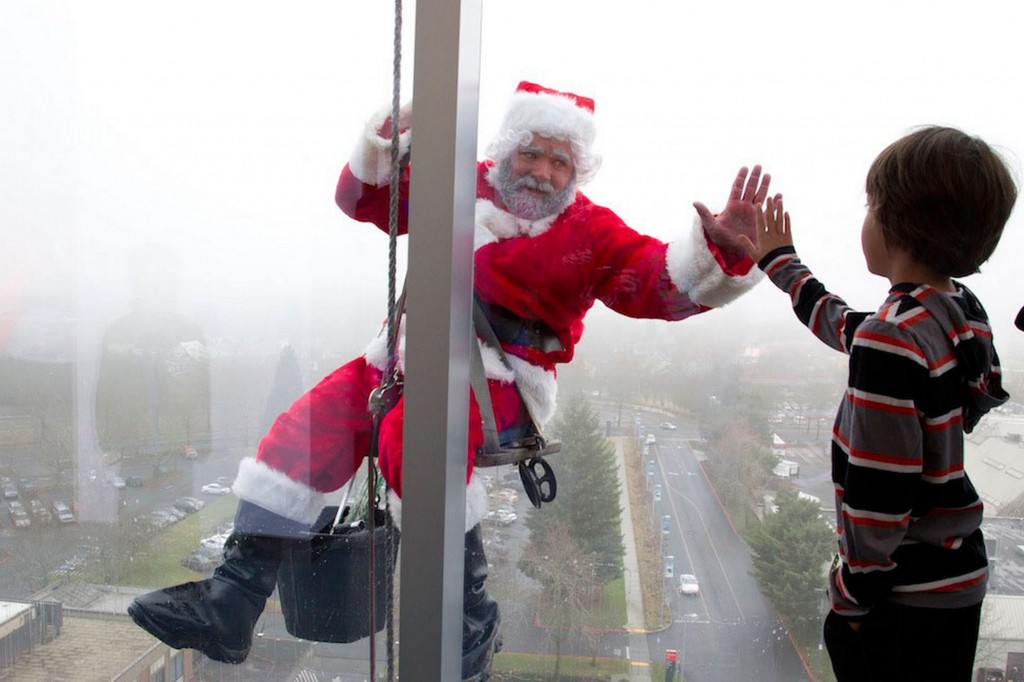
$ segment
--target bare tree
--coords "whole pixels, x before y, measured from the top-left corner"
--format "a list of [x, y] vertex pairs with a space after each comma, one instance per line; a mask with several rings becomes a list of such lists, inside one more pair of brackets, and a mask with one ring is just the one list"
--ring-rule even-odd
[[587, 623], [603, 592], [597, 580], [595, 556], [584, 552], [576, 538], [565, 525], [553, 525], [545, 529], [540, 537], [532, 538], [520, 563], [523, 571], [544, 585], [540, 600], [547, 630], [555, 648], [555, 680], [559, 677], [562, 651], [566, 644], [573, 641], [583, 642], [592, 652], [596, 649]]

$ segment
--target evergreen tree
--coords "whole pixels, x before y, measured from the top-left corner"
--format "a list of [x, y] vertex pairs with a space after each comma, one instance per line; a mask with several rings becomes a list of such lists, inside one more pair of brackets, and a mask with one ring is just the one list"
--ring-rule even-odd
[[621, 575], [623, 547], [620, 528], [621, 508], [619, 502], [619, 487], [615, 449], [605, 437], [597, 414], [581, 393], [570, 395], [552, 429], [554, 436], [562, 441], [562, 451], [548, 460], [557, 475], [558, 491], [554, 501], [529, 514], [527, 521], [533, 541], [540, 541], [555, 525], [565, 525], [580, 544], [582, 552], [594, 555], [599, 578], [607, 580]]
[[273, 384], [267, 402], [262, 423], [262, 433], [266, 432], [280, 414], [289, 408], [304, 392], [303, 382], [297, 356], [291, 345], [286, 345], [282, 348], [276, 369]]
[[826, 584], [825, 567], [835, 548], [835, 536], [821, 515], [815, 502], [799, 498], [796, 489], [784, 488], [776, 494], [777, 513], [766, 513], [765, 523], [752, 534], [750, 544], [755, 553], [753, 564], [762, 589], [799, 636], [817, 628], [821, 618], [822, 591]]

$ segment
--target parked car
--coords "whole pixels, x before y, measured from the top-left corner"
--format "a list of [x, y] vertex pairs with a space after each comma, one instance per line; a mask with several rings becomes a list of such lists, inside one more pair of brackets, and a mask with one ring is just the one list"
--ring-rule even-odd
[[31, 526], [31, 518], [20, 501], [11, 501], [9, 504], [9, 513], [11, 518], [12, 524], [16, 528], [27, 528]]
[[181, 518], [176, 511], [172, 511], [168, 509], [158, 509], [150, 512], [150, 517], [154, 526], [158, 528], [164, 528], [177, 522]]
[[180, 562], [182, 566], [199, 573], [206, 573], [222, 563], [222, 559], [218, 556], [199, 552], [195, 552], [184, 557]]
[[83, 566], [86, 562], [85, 558], [78, 555], [74, 555], [57, 567], [56, 572], [73, 573]]
[[29, 500], [29, 510], [33, 518], [39, 523], [43, 525], [49, 525], [53, 520], [53, 516], [49, 510], [44, 506], [42, 502], [36, 499]]
[[169, 515], [176, 521], [182, 520], [188, 516], [188, 512], [185, 511], [173, 506], [168, 506], [170, 507], [165, 507], [160, 510], [165, 512]]
[[115, 476], [112, 480], [113, 486], [117, 489], [124, 489], [127, 485], [126, 479], [120, 476]]
[[139, 476], [128, 476], [125, 480], [127, 487], [134, 488], [141, 488], [144, 484], [144, 480]]
[[500, 508], [489, 512], [486, 517], [487, 519], [496, 523], [501, 526], [505, 526], [510, 525], [518, 519], [517, 515], [513, 510], [505, 508]]
[[678, 590], [680, 594], [692, 596], [699, 594], [699, 584], [697, 578], [692, 574], [681, 574], [679, 580]]
[[76, 519], [72, 511], [63, 501], [55, 500], [52, 504], [52, 509], [54, 515], [60, 523], [73, 523]]
[[223, 550], [225, 544], [230, 534], [226, 533], [221, 533], [202, 539], [200, 542], [200, 550], [207, 553], [220, 554]]
[[201, 489], [202, 493], [216, 495], [225, 495], [231, 493], [231, 488], [218, 483], [211, 483], [204, 485]]
[[514, 489], [510, 488], [503, 488], [490, 494], [489, 496], [496, 504], [503, 505], [513, 506], [517, 503], [519, 496], [518, 492]]
[[656, 438], [654, 434], [653, 433], [649, 433], [646, 437], [646, 444], [650, 445], [652, 444], [656, 444]]
[[677, 430], [677, 426], [674, 424], [666, 421], [660, 422], [660, 427], [666, 430]]
[[193, 460], [198, 459], [198, 454], [197, 450], [193, 447], [188, 445], [181, 446], [181, 456], [186, 459]]
[[176, 500], [173, 504], [174, 507], [184, 512], [189, 513], [197, 512], [205, 506], [205, 502], [193, 497], [183, 497]]

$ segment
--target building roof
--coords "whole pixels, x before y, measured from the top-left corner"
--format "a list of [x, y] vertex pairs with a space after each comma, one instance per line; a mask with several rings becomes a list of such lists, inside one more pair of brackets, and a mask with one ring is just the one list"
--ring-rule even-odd
[[965, 439], [965, 469], [984, 503], [986, 516], [1020, 516], [1024, 510], [1024, 442], [1021, 437], [1024, 427], [1024, 419], [999, 415], [988, 415], [983, 421], [979, 430]]
[[65, 610], [60, 634], [48, 643], [38, 645], [18, 658], [14, 665], [7, 669], [5, 679], [14, 682], [106, 682], [116, 678], [130, 666], [160, 643], [125, 616], [99, 615]]
[[28, 603], [22, 602], [0, 601], [0, 637], [5, 636], [11, 628], [19, 627], [20, 623], [14, 623], [13, 620], [22, 614], [28, 612], [32, 609], [32, 605]]
[[979, 638], [985, 640], [1008, 640], [1019, 641], [1024, 640], [1024, 595], [1012, 595], [988, 594], [983, 603], [981, 625]]

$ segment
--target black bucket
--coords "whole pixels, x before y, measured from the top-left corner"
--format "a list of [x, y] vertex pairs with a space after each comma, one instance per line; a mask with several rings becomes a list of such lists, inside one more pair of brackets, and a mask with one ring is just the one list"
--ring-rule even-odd
[[[340, 528], [336, 534], [328, 534], [338, 507], [327, 507], [314, 527], [316, 531], [308, 541], [287, 543], [278, 577], [278, 592], [287, 630], [291, 635], [305, 640], [340, 643], [354, 642], [371, 634], [370, 620], [369, 557], [371, 532], [365, 528]], [[388, 609], [387, 590], [392, 578], [387, 571], [388, 564], [394, 567], [398, 544], [398, 530], [392, 527], [394, 535], [389, 563], [385, 511], [376, 510], [373, 535], [375, 567], [373, 634], [384, 628]]]

